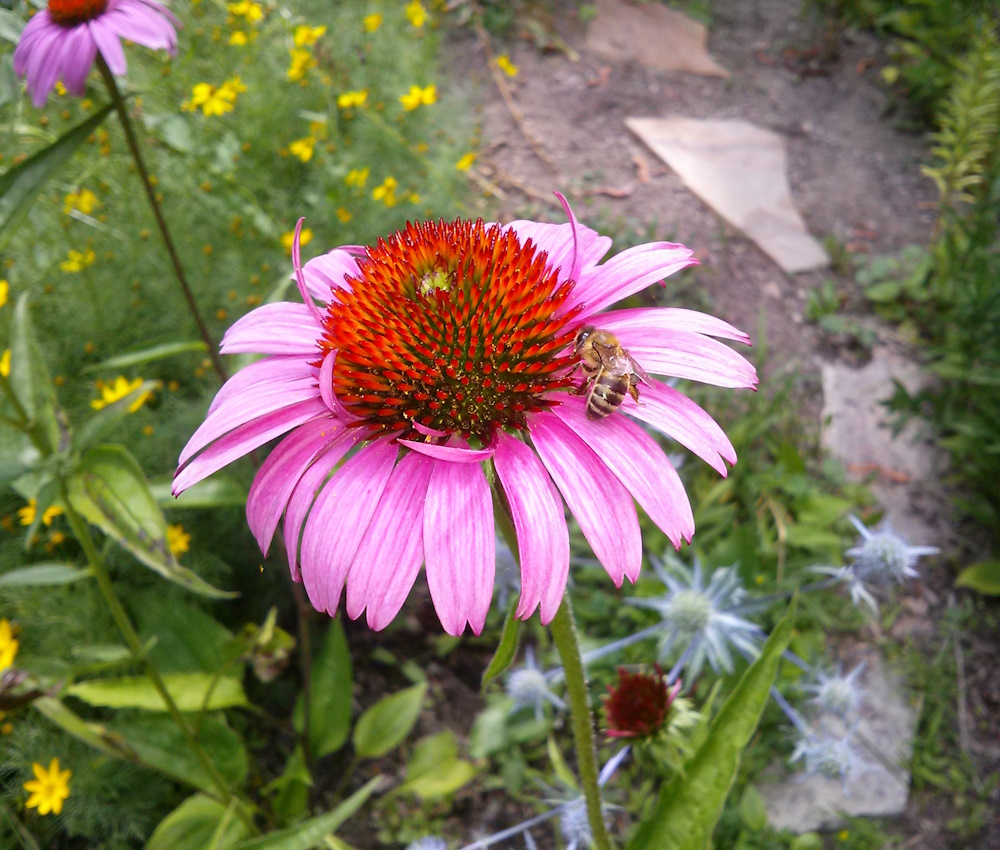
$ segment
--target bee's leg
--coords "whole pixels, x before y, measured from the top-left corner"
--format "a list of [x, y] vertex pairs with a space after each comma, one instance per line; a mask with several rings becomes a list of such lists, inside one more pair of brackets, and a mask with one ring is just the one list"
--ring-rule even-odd
[[584, 380], [583, 381], [576, 391], [576, 395], [584, 395], [588, 393], [593, 382], [596, 376], [596, 370], [587, 368], [585, 364], [581, 362], [578, 367], [583, 376]]
[[629, 381], [628, 392], [634, 401], [639, 402], [639, 394], [638, 389], [634, 381]]

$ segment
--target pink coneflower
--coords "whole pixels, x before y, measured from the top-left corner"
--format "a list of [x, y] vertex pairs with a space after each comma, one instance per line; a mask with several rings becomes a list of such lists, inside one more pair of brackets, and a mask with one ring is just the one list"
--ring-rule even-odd
[[27, 79], [27, 87], [35, 106], [41, 109], [59, 79], [70, 93], [80, 96], [85, 92], [87, 76], [99, 51], [113, 74], [121, 76], [127, 72], [126, 60], [119, 38], [124, 38], [153, 49], [163, 49], [175, 55], [177, 44], [175, 26], [180, 24], [169, 10], [152, 0], [49, 0], [47, 7], [32, 18], [24, 28], [14, 54], [14, 71]]
[[267, 354], [225, 383], [180, 458], [175, 494], [283, 433], [290, 432], [263, 464], [248, 495], [248, 524], [265, 554], [282, 515], [289, 563], [317, 609], [335, 613], [345, 586], [347, 614], [381, 630], [397, 615], [423, 563], [434, 606], [446, 632], [481, 631], [490, 605], [495, 563], [493, 485], [516, 530], [521, 567], [521, 594], [516, 614], [525, 619], [539, 606], [545, 624], [555, 616], [566, 584], [570, 558], [564, 499], [615, 585], [638, 577], [643, 552], [634, 498], [677, 547], [695, 531], [692, 513], [683, 485], [663, 450], [633, 417], [665, 433], [703, 458], [723, 475], [736, 458], [731, 442], [707, 413], [676, 390], [654, 379], [639, 385], [638, 403], [626, 394], [620, 408], [598, 421], [587, 417], [574, 341], [588, 325], [612, 333], [646, 371], [730, 387], [754, 387], [756, 372], [744, 358], [708, 335], [746, 342], [749, 337], [721, 320], [689, 310], [658, 308], [599, 311], [698, 261], [681, 245], [662, 242], [638, 245], [599, 265], [612, 240], [578, 224], [561, 195], [570, 222], [558, 225], [519, 220], [506, 226], [459, 221], [413, 224], [371, 247], [340, 247], [301, 266], [296, 242], [292, 259], [304, 304], [283, 302], [259, 307], [232, 325], [222, 341], [221, 352]]

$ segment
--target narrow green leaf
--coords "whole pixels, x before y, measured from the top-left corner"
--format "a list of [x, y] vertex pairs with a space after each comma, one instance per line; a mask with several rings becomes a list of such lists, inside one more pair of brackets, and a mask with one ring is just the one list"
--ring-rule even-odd
[[222, 473], [216, 473], [210, 478], [197, 483], [176, 498], [171, 494], [172, 476], [158, 477], [152, 480], [150, 488], [157, 503], [162, 509], [195, 509], [239, 506], [245, 506], [247, 498], [247, 490], [242, 484]]
[[166, 538], [167, 524], [139, 465], [121, 445], [103, 445], [92, 448], [85, 452], [78, 467], [68, 481], [69, 499], [79, 513], [130, 552], [142, 563], [165, 578], [195, 593], [208, 597], [225, 598], [237, 595], [216, 589], [190, 570], [181, 566], [169, 548]]
[[[190, 712], [219, 709], [249, 705], [239, 679], [228, 676], [217, 676], [207, 673], [195, 672], [191, 673], [167, 673], [162, 676], [166, 689], [181, 711]], [[112, 708], [135, 708], [153, 711], [166, 711], [167, 707], [159, 693], [147, 677], [126, 677], [115, 679], [100, 679], [72, 684], [64, 692], [91, 705]]]
[[31, 321], [27, 293], [19, 297], [14, 310], [10, 333], [11, 362], [9, 379], [11, 388], [30, 419], [30, 429], [44, 444], [49, 454], [58, 450], [63, 442], [62, 436], [66, 428], [57, 414], [58, 406], [54, 388]]
[[186, 799], [159, 823], [143, 850], [205, 850], [210, 847], [219, 850], [229, 850], [252, 834], [243, 819], [237, 816], [235, 811], [236, 801], [228, 808], [216, 800], [199, 793]]
[[270, 833], [264, 836], [237, 844], [236, 850], [310, 850], [323, 845], [325, 836], [335, 831], [355, 813], [381, 785], [383, 777], [377, 776], [329, 813], [312, 818], [291, 828]]
[[574, 790], [578, 790], [578, 786], [576, 778], [566, 762], [553, 736], [549, 735], [547, 742], [547, 750], [551, 765], [556, 776], [563, 785]]
[[642, 823], [627, 845], [628, 850], [643, 850], [654, 847], [658, 850], [705, 850], [737, 773], [741, 754], [755, 732], [778, 670], [782, 654], [790, 640], [796, 602], [793, 598], [788, 612], [778, 624], [766, 642], [759, 657], [746, 672], [713, 721], [705, 740], [685, 766], [684, 774], [661, 786], [658, 802], [650, 817]]
[[82, 373], [88, 373], [105, 370], [118, 370], [161, 360], [181, 354], [207, 351], [207, 346], [203, 341], [197, 340], [159, 344], [122, 354], [88, 366], [83, 369]]
[[377, 758], [387, 754], [401, 744], [416, 723], [427, 688], [425, 683], [417, 685], [383, 698], [363, 713], [355, 726], [353, 738], [354, 747], [358, 756], [366, 758]]
[[261, 793], [265, 795], [274, 794], [270, 808], [285, 822], [291, 822], [299, 819], [308, 806], [309, 790], [313, 784], [313, 780], [306, 764], [302, 746], [296, 746], [289, 758], [281, 775], [262, 789]]
[[508, 669], [516, 656], [519, 642], [519, 633], [521, 621], [513, 616], [517, 606], [515, 601], [511, 605], [504, 623], [500, 641], [494, 654], [482, 678], [481, 687], [481, 693], [485, 692], [486, 687], [490, 681], [499, 676]]
[[51, 145], [0, 175], [0, 251], [4, 248], [11, 236], [15, 227], [26, 214], [32, 202], [54, 173], [72, 154], [81, 143], [100, 125], [112, 109], [114, 105], [108, 104], [84, 121], [64, 134]]
[[117, 401], [107, 405], [92, 415], [80, 428], [73, 440], [74, 449], [83, 451], [94, 446], [111, 433], [121, 420], [131, 412], [130, 408], [146, 395], [158, 390], [163, 386], [159, 380], [148, 380], [142, 382], [135, 390]]
[[107, 755], [135, 762], [140, 760], [138, 755], [120, 735], [99, 723], [85, 721], [73, 712], [60, 700], [50, 697], [42, 697], [32, 702], [32, 707], [57, 726], [70, 735]]
[[739, 808], [741, 817], [745, 825], [754, 832], [761, 832], [768, 824], [768, 815], [765, 800], [755, 786], [747, 785], [741, 798]]
[[474, 779], [478, 772], [476, 767], [469, 761], [458, 759], [453, 759], [439, 764], [430, 772], [416, 778], [408, 780], [396, 789], [397, 794], [413, 793], [424, 800], [433, 800], [451, 796]]
[[995, 596], [1000, 595], [1000, 560], [990, 560], [976, 563], [963, 570], [957, 578], [955, 584], [960, 587], [966, 587], [984, 595]]
[[0, 588], [57, 585], [68, 584], [87, 578], [91, 575], [91, 571], [65, 564], [53, 563], [39, 563], [28, 567], [20, 568], [0, 574]]
[[[313, 756], [319, 758], [338, 750], [347, 740], [350, 730], [353, 674], [350, 653], [340, 620], [334, 620], [331, 625], [323, 648], [314, 660], [311, 680], [309, 733]], [[303, 731], [304, 701], [300, 695], [293, 718], [296, 731]]]

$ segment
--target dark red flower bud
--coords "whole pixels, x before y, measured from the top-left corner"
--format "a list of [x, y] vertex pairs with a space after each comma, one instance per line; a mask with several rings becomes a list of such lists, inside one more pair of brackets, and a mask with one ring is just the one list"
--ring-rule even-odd
[[630, 672], [624, 668], [618, 668], [619, 681], [617, 686], [608, 685], [608, 695], [604, 697], [604, 703], [608, 737], [646, 737], [654, 735], [666, 725], [670, 707], [681, 688], [679, 680], [671, 688], [660, 666], [655, 665], [655, 673]]

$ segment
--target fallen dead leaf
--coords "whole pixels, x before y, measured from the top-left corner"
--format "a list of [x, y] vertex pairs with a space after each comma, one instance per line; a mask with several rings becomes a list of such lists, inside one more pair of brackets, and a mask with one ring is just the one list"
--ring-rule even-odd
[[640, 183], [646, 184], [651, 181], [649, 165], [645, 158], [638, 154], [632, 154], [632, 161], [636, 168], [636, 176]]
[[630, 196], [634, 190], [633, 186], [620, 188], [612, 187], [597, 187], [584, 193], [590, 195], [601, 195], [614, 198], [625, 198]]

